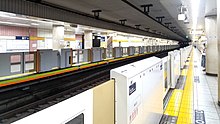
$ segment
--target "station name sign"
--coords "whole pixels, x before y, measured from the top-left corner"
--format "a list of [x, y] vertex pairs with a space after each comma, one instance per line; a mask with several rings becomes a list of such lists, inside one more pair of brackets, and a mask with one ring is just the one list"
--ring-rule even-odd
[[31, 38], [28, 36], [16, 36], [16, 40], [29, 40]]
[[132, 83], [129, 87], [129, 96], [136, 91], [136, 82], [133, 83], [131, 82]]

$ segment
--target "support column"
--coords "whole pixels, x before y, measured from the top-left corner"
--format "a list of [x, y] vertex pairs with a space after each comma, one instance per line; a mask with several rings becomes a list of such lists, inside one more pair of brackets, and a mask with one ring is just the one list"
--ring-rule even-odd
[[62, 25], [53, 25], [53, 39], [52, 48], [56, 50], [63, 48], [64, 48], [65, 44], [64, 43], [64, 26]]
[[217, 69], [218, 63], [218, 58], [217, 41], [217, 20], [216, 16], [209, 16], [211, 17], [206, 17], [205, 20], [205, 27], [207, 39], [207, 43], [206, 56], [206, 73], [208, 74], [212, 74], [217, 75], [218, 73], [218, 67]]
[[85, 39], [84, 44], [84, 49], [91, 49], [93, 45], [92, 42], [92, 31], [91, 30], [87, 30], [85, 31], [84, 32], [84, 41]]
[[[217, 1], [217, 40], [218, 54], [218, 66], [216, 67], [220, 68], [220, 57], [219, 59], [220, 53], [220, 1], [218, 0]], [[218, 104], [220, 107], [220, 69], [218, 69]]]

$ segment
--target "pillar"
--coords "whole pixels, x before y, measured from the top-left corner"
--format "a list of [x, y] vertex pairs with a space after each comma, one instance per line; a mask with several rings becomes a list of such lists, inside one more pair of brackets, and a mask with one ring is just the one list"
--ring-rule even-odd
[[52, 48], [56, 50], [63, 48], [64, 48], [65, 44], [64, 43], [64, 26], [62, 25], [53, 25], [53, 39]]
[[[218, 57], [220, 56], [220, 1], [218, 0], [217, 1], [217, 35], [218, 33], [217, 37], [217, 41], [218, 53]], [[218, 104], [220, 107], [220, 69], [218, 69]], [[218, 58], [218, 62], [218, 66], [216, 67], [220, 68], [220, 58]]]
[[218, 67], [217, 69], [218, 63], [218, 58], [217, 41], [217, 20], [216, 16], [210, 16], [205, 18], [205, 28], [207, 40], [206, 53], [206, 73], [208, 74], [212, 74], [217, 75], [218, 73]]
[[92, 36], [93, 38], [92, 31], [91, 30], [88, 30], [84, 31], [84, 49], [91, 49], [93, 45], [92, 42]]

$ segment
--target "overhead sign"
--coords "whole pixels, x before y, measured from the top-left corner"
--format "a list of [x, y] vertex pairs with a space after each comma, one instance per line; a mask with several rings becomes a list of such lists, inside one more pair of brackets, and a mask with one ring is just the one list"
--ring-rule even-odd
[[16, 36], [16, 40], [29, 40], [31, 38], [28, 36]]

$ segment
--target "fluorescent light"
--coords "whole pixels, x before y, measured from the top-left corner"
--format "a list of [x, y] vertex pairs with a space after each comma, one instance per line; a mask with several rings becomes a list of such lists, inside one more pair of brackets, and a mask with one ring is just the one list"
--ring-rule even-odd
[[[193, 3], [191, 4], [192, 6], [191, 5], [192, 11], [192, 18], [193, 16], [192, 22], [193, 26], [192, 29], [196, 30], [197, 26], [197, 22], [199, 10], [200, 0], [192, 0], [191, 2]], [[198, 39], [197, 37], [196, 39], [196, 34], [193, 34], [193, 39], [194, 41]]]
[[40, 25], [37, 23], [31, 23], [31, 25], [36, 26]]
[[193, 25], [193, 29], [196, 29], [197, 25], [197, 21], [199, 10], [200, 0], [194, 0], [190, 1], [192, 2], [191, 6], [192, 5], [191, 9], [192, 7], [192, 11], [193, 23], [192, 21]]
[[0, 17], [7, 17], [16, 16], [16, 14], [5, 12], [0, 11]]
[[178, 20], [185, 20], [186, 19], [186, 15], [184, 14], [178, 14]]
[[189, 23], [189, 20], [185, 19], [187, 20], [184, 20], [184, 23]]
[[25, 26], [31, 26], [28, 24], [16, 23], [10, 22], [6, 22], [0, 21], [1, 25], [2, 24], [14, 25]]
[[192, 29], [191, 34], [197, 35], [205, 33], [203, 31], [203, 30], [193, 30]]
[[39, 20], [26, 18], [26, 16], [24, 17], [20, 17], [16, 16], [16, 14], [4, 12], [0, 11], [0, 17], [10, 18], [13, 19], [17, 19], [22, 20], [35, 22], [42, 23], [50, 23], [50, 24], [53, 22], [50, 22]]
[[43, 21], [34, 19], [30, 19], [25, 17], [19, 17], [15, 16], [17, 17], [9, 17], [9, 18], [22, 20], [35, 22], [42, 23], [47, 23], [51, 24], [52, 22]]
[[206, 36], [201, 36], [201, 38], [200, 39], [204, 41], [205, 40], [207, 40]]

